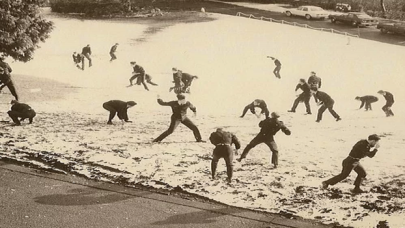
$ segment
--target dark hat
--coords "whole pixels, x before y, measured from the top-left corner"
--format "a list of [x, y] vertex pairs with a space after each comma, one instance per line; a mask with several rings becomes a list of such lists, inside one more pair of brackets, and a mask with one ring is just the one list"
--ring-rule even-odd
[[131, 61], [130, 64], [136, 64], [136, 61]]
[[358, 96], [355, 97], [356, 100], [361, 98]]
[[380, 90], [376, 93], [383, 94], [385, 92], [382, 90]]
[[186, 98], [185, 95], [181, 94], [178, 94], [177, 96], [178, 100], [182, 100]]
[[306, 82], [304, 78], [303, 80], [301, 77], [300, 82], [306, 83], [304, 82]]
[[177, 71], [178, 69], [174, 67], [173, 66], [172, 71]]
[[373, 134], [369, 136], [368, 135], [368, 140], [372, 140], [379, 141], [380, 139], [380, 138], [377, 134]]
[[133, 101], [128, 101], [127, 103], [128, 105], [133, 106], [137, 105], [137, 103]]
[[311, 74], [317, 75], [316, 74], [316, 72], [312, 71], [311, 70]]
[[272, 118], [278, 118], [281, 116], [276, 112], [272, 112], [271, 115]]

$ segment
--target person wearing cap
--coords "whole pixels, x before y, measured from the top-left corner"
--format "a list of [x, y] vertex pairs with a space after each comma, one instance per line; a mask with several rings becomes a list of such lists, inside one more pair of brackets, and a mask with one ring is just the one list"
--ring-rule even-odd
[[121, 121], [130, 122], [128, 117], [127, 110], [132, 107], [136, 105], [137, 105], [137, 103], [133, 101], [127, 101], [127, 102], [119, 100], [110, 100], [110, 101], [103, 103], [103, 108], [109, 111], [110, 113], [109, 118], [107, 124], [111, 125], [112, 123], [112, 119], [115, 117], [116, 113], [118, 117]]
[[394, 103], [394, 98], [393, 94], [387, 91], [379, 90], [378, 93], [382, 95], [383, 95], [386, 100], [386, 104], [382, 107], [382, 109], [385, 113], [387, 117], [392, 116], [394, 116], [394, 114], [391, 109], [391, 108]]
[[133, 80], [137, 79], [137, 80], [136, 84], [139, 85], [143, 84], [145, 90], [149, 91], [148, 87], [145, 82], [146, 75], [144, 68], [136, 63], [137, 62], [133, 61], [129, 63], [131, 65], [133, 69], [132, 76], [129, 80], [130, 81], [130, 85], [127, 87], [133, 86]]
[[314, 88], [318, 89], [321, 88], [322, 81], [320, 77], [319, 78], [313, 70], [310, 74], [310, 77], [308, 79], [308, 83], [311, 89], [316, 89]]
[[7, 87], [12, 95], [16, 98], [14, 99], [18, 101], [19, 97], [16, 90], [15, 86], [11, 77], [12, 68], [10, 67], [8, 63], [4, 62], [4, 60], [2, 56], [0, 59], [0, 93], [2, 89], [7, 86]]
[[357, 174], [357, 178], [355, 179], [353, 193], [363, 193], [364, 191], [360, 188], [362, 181], [367, 175], [365, 170], [361, 164], [360, 165], [360, 160], [365, 157], [369, 157], [371, 158], [375, 156], [379, 147], [379, 142], [380, 138], [377, 134], [373, 134], [369, 136], [368, 135], [368, 139], [364, 139], [357, 142], [353, 147], [348, 157], [343, 160], [342, 165], [342, 170], [340, 174], [333, 177], [327, 180], [322, 182], [322, 187], [326, 189], [330, 185], [334, 185], [339, 182], [347, 178], [350, 174], [353, 169]]
[[181, 80], [183, 84], [182, 92], [185, 93], [190, 93], [190, 90], [192, 82], [194, 79], [198, 79], [198, 76], [192, 75], [188, 73], [182, 73]]
[[270, 119], [269, 117], [259, 123], [260, 131], [254, 139], [247, 145], [239, 159], [236, 159], [240, 162], [246, 157], [250, 150], [261, 143], [265, 143], [269, 147], [272, 152], [271, 162], [274, 166], [276, 169], [278, 165], [278, 154], [279, 152], [277, 146], [274, 139], [274, 135], [281, 129], [283, 133], [287, 135], [291, 135], [291, 131], [285, 126], [283, 122], [278, 119], [281, 116], [277, 113], [272, 111]]
[[187, 117], [187, 109], [191, 109], [196, 116], [196, 107], [191, 104], [186, 98], [183, 94], [177, 94], [177, 101], [173, 101], [165, 102], [158, 96], [157, 102], [163, 106], [170, 106], [172, 110], [171, 122], [169, 128], [159, 136], [152, 142], [161, 142], [165, 138], [174, 132], [174, 131], [180, 123], [184, 124], [188, 128], [193, 131], [194, 136], [197, 142], [204, 142], [201, 137], [199, 130], [195, 124]]
[[36, 113], [29, 105], [22, 103], [17, 102], [19, 101], [13, 100], [12, 99], [11, 104], [12, 104], [11, 109], [8, 113], [9, 117], [12, 119], [16, 126], [17, 125], [21, 125], [21, 121], [23, 121], [27, 118], [29, 119], [29, 123], [32, 124], [33, 120], [33, 119], [36, 115]]
[[112, 46], [109, 53], [111, 57], [110, 62], [111, 62], [116, 59], [118, 58], [116, 57], [115, 53], [119, 44], [117, 42], [116, 44]]
[[233, 163], [234, 152], [231, 147], [232, 144], [234, 144], [236, 149], [236, 155], [237, 151], [241, 147], [240, 143], [237, 137], [233, 134], [229, 132], [223, 131], [223, 128], [218, 128], [215, 132], [211, 133], [209, 140], [216, 147], [213, 151], [213, 157], [211, 163], [212, 179], [216, 179], [216, 171], [218, 162], [220, 158], [224, 158], [226, 164], [227, 170], [227, 175], [228, 177], [226, 181], [231, 182], [233, 174]]
[[281, 62], [276, 58], [269, 56], [267, 56], [267, 58], [271, 58], [274, 62], [275, 66], [276, 66], [273, 72], [276, 77], [280, 79], [281, 79], [280, 73], [281, 67]]
[[317, 121], [318, 123], [322, 120], [322, 116], [325, 110], [328, 109], [329, 111], [336, 120], [336, 121], [340, 121], [341, 119], [339, 115], [335, 112], [333, 108], [334, 104], [334, 100], [326, 93], [318, 90], [319, 89], [313, 88], [311, 88], [311, 92], [313, 95], [318, 106], [321, 106], [318, 111], [316, 123]]
[[[265, 101], [260, 99], [255, 99], [254, 101], [246, 106], [245, 107], [241, 116], [239, 117], [242, 118], [243, 118], [249, 109], [253, 115], [254, 113], [259, 119], [261, 114], [265, 114], [265, 117], [268, 118], [269, 116], [269, 111], [267, 107], [267, 105]], [[261, 112], [260, 114], [256, 114], [255, 109], [257, 107], [261, 108]]]
[[311, 114], [310, 103], [309, 103], [311, 96], [310, 88], [308, 84], [306, 83], [305, 79], [300, 79], [299, 82], [296, 87], [295, 90], [296, 92], [299, 88], [300, 89], [303, 91], [295, 100], [291, 109], [292, 110], [288, 110], [288, 112], [295, 112], [297, 107], [300, 102], [304, 102], [306, 109], [307, 114]]
[[377, 102], [378, 100], [378, 98], [374, 96], [370, 95], [365, 95], [367, 96], [360, 96], [362, 97], [357, 96], [356, 95], [355, 100], [357, 100], [361, 101], [361, 105], [360, 105], [359, 109], [362, 109], [365, 105], [365, 110], [368, 111], [368, 110], [372, 110], [371, 103]]
[[87, 46], [83, 47], [82, 52], [81, 54], [86, 58], [89, 60], [89, 67], [93, 66], [92, 65], [92, 60], [90, 56], [92, 55], [90, 54], [92, 54], [90, 45], [88, 44]]

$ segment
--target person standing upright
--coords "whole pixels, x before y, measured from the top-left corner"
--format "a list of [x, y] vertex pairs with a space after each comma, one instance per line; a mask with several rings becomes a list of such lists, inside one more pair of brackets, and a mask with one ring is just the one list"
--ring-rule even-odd
[[361, 101], [361, 105], [360, 105], [359, 109], [362, 109], [365, 105], [365, 110], [368, 111], [368, 110], [372, 110], [371, 103], [377, 102], [378, 100], [378, 98], [374, 96], [370, 95], [365, 95], [367, 96], [364, 96], [360, 97], [358, 96], [354, 99]]
[[272, 152], [271, 162], [276, 169], [278, 165], [278, 155], [279, 151], [278, 150], [277, 145], [274, 140], [274, 136], [280, 129], [287, 135], [291, 135], [291, 131], [284, 125], [282, 121], [278, 120], [280, 116], [277, 112], [271, 112], [271, 118], [267, 118], [259, 123], [260, 131], [255, 138], [253, 138], [251, 142], [247, 145], [239, 159], [237, 161], [241, 162], [247, 155], [251, 149], [260, 144], [265, 143], [269, 147]]
[[224, 158], [226, 164], [227, 170], [227, 175], [228, 177], [226, 181], [231, 182], [233, 174], [233, 163], [234, 152], [231, 147], [232, 144], [235, 144], [236, 151], [241, 148], [238, 138], [233, 134], [229, 132], [223, 131], [223, 128], [218, 128], [215, 132], [211, 133], [209, 140], [215, 147], [211, 164], [212, 179], [215, 179], [216, 171], [218, 162], [220, 158]]
[[[357, 142], [353, 147], [347, 158], [343, 160], [342, 164], [343, 168], [340, 174], [322, 182], [322, 187], [326, 189], [330, 185], [334, 185], [339, 182], [347, 178], [350, 174], [353, 169], [357, 173], [357, 177], [354, 183], [355, 188], [354, 186], [353, 193], [362, 193], [364, 192], [360, 187], [363, 180], [367, 175], [365, 170], [359, 161], [363, 158], [367, 156], [371, 158], [375, 156], [379, 147], [379, 143], [380, 137], [375, 134], [368, 136], [368, 139], [364, 139]], [[370, 149], [375, 148], [372, 150]]]
[[129, 62], [133, 68], [132, 76], [129, 81], [130, 81], [130, 83], [129, 87], [132, 86], [133, 86], [133, 80], [137, 79], [136, 85], [144, 84], [143, 85], [145, 89], [145, 90], [149, 91], [148, 87], [145, 82], [145, 75], [146, 73], [143, 67], [137, 64], [136, 61]]
[[310, 74], [310, 77], [308, 79], [308, 83], [310, 87], [310, 89], [316, 89], [314, 88], [318, 89], [321, 88], [322, 82], [321, 78], [317, 76], [315, 72], [313, 70]]
[[296, 87], [295, 90], [296, 92], [299, 88], [300, 89], [303, 91], [295, 100], [291, 109], [292, 110], [288, 110], [288, 112], [295, 112], [297, 107], [300, 102], [304, 102], [306, 109], [307, 114], [312, 114], [311, 111], [309, 101], [311, 97], [310, 87], [309, 86], [306, 82], [305, 79], [300, 79], [299, 82]]
[[379, 90], [378, 93], [384, 96], [385, 100], [386, 100], [386, 104], [382, 107], [382, 109], [385, 113], [387, 117], [392, 116], [394, 116], [394, 114], [391, 109], [391, 108], [394, 103], [394, 98], [393, 94], [387, 91]]
[[314, 96], [316, 103], [317, 101], [318, 106], [321, 106], [318, 111], [317, 118], [316, 122], [320, 122], [322, 120], [322, 116], [325, 110], [328, 109], [329, 111], [336, 120], [336, 121], [340, 121], [341, 119], [339, 115], [335, 112], [333, 108], [334, 104], [334, 100], [326, 93], [314, 88], [311, 88], [311, 92]]
[[273, 60], [276, 67], [275, 68], [273, 71], [274, 75], [278, 78], [281, 79], [280, 70], [281, 72], [281, 62], [276, 58], [269, 56], [267, 56], [267, 58], [271, 58]]
[[2, 89], [7, 86], [7, 87], [12, 95], [16, 98], [14, 99], [18, 101], [19, 97], [16, 90], [15, 86], [11, 78], [11, 75], [12, 69], [9, 65], [8, 63], [4, 62], [4, 58], [2, 57], [0, 57], [0, 93]]
[[[260, 99], [255, 99], [254, 101], [246, 106], [245, 107], [241, 116], [239, 117], [242, 118], [243, 118], [249, 109], [251, 112], [251, 113], [256, 115], [258, 119], [259, 117], [260, 119], [260, 114], [264, 114], [266, 118], [269, 117], [269, 111], [267, 107], [267, 105], [265, 101]], [[256, 114], [255, 109], [255, 107], [257, 107], [261, 108], [261, 113], [259, 114]]]
[[160, 105], [165, 106], [170, 106], [172, 110], [171, 122], [168, 130], [167, 130], [155, 139], [154, 138], [153, 142], [161, 142], [165, 138], [174, 132], [174, 131], [180, 123], [184, 124], [188, 128], [193, 131], [194, 136], [197, 142], [204, 142], [199, 131], [197, 127], [187, 116], [187, 109], [190, 108], [196, 116], [196, 107], [191, 104], [186, 98], [183, 94], [177, 94], [177, 101], [164, 102], [158, 95], [157, 101]]
[[116, 57], [115, 53], [119, 44], [117, 42], [116, 44], [112, 46], [109, 53], [111, 57], [110, 62], [111, 62], [116, 59], [118, 58]]
[[[88, 59], [89, 63], [89, 67], [93, 66], [92, 65], [92, 61], [91, 56], [92, 53], [91, 48], [89, 43], [87, 46], [83, 47], [82, 52], [81, 54], [86, 58]], [[83, 70], [84, 68], [84, 63], [83, 65]]]

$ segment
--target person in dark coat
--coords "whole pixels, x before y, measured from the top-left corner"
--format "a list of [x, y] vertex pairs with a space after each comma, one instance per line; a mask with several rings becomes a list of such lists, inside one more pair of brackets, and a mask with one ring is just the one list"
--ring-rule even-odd
[[173, 80], [174, 86], [169, 89], [169, 91], [170, 93], [173, 89], [175, 93], [178, 94], [182, 93], [184, 86], [184, 84], [182, 80], [182, 71], [176, 68], [172, 68], [173, 76]]
[[[241, 116], [239, 117], [242, 118], [243, 118], [249, 109], [251, 112], [251, 113], [256, 115], [258, 119], [259, 117], [260, 119], [260, 114], [264, 114], [267, 119], [269, 116], [269, 111], [267, 107], [267, 105], [264, 100], [259, 99], [255, 99], [254, 101], [246, 106], [245, 107]], [[257, 107], [261, 108], [261, 113], [259, 114], [256, 114], [255, 109], [255, 107]]]
[[261, 143], [265, 143], [269, 147], [272, 152], [271, 162], [274, 166], [276, 169], [278, 165], [278, 155], [279, 151], [278, 150], [277, 145], [274, 140], [274, 135], [281, 129], [283, 133], [287, 135], [291, 135], [291, 131], [284, 125], [282, 121], [278, 120], [279, 114], [275, 112], [271, 112], [271, 118], [267, 118], [259, 123], [259, 126], [261, 129], [257, 136], [247, 145], [238, 161], [240, 162], [246, 157], [250, 150]]
[[119, 44], [117, 42], [116, 44], [112, 46], [109, 53], [111, 57], [110, 62], [111, 62], [116, 59], [118, 58], [116, 57], [115, 53]]
[[171, 122], [168, 130], [167, 130], [155, 139], [154, 138], [153, 142], [161, 142], [165, 138], [174, 132], [174, 131], [180, 123], [184, 124], [188, 128], [193, 131], [194, 136], [197, 142], [204, 142], [199, 131], [197, 127], [187, 116], [187, 109], [191, 109], [196, 116], [196, 107], [191, 104], [186, 98], [183, 94], [177, 94], [177, 101], [164, 102], [163, 100], [158, 97], [157, 101], [160, 105], [165, 106], [170, 106], [173, 113], [171, 117]]
[[92, 65], [92, 61], [91, 56], [92, 53], [90, 45], [88, 44], [87, 46], [83, 47], [82, 52], [81, 54], [86, 58], [89, 60], [89, 67], [93, 66]]
[[306, 109], [307, 114], [312, 114], [309, 102], [311, 97], [310, 87], [309, 86], [306, 82], [305, 79], [300, 79], [299, 82], [296, 87], [295, 90], [296, 92], [299, 88], [300, 89], [303, 91], [295, 100], [291, 109], [292, 110], [288, 110], [288, 112], [295, 112], [297, 107], [300, 102], [304, 102]]
[[7, 86], [7, 87], [12, 95], [16, 98], [14, 99], [18, 101], [19, 97], [16, 90], [15, 86], [11, 78], [11, 75], [12, 69], [9, 65], [8, 63], [4, 62], [4, 58], [0, 58], [0, 93], [2, 89]]
[[130, 81], [130, 85], [127, 87], [133, 86], [133, 80], [137, 80], [136, 84], [139, 85], [143, 84], [142, 85], [144, 86], [145, 90], [149, 91], [148, 87], [145, 82], [146, 74], [144, 68], [136, 63], [135, 61], [130, 62], [130, 63], [133, 68], [132, 77], [128, 80]]
[[277, 59], [273, 57], [269, 56], [267, 56], [267, 58], [271, 58], [274, 62], [275, 66], [276, 66], [273, 72], [276, 77], [280, 79], [281, 79], [280, 73], [281, 67], [281, 62]]
[[360, 97], [358, 96], [354, 99], [361, 101], [361, 105], [360, 105], [359, 109], [362, 109], [365, 105], [365, 110], [368, 111], [368, 110], [372, 110], [371, 103], [377, 102], [378, 100], [378, 98], [374, 96], [370, 95], [365, 95], [367, 96], [364, 96]]
[[24, 121], [27, 117], [29, 120], [29, 124], [31, 124], [33, 123], [33, 119], [36, 115], [36, 113], [29, 105], [22, 103], [17, 102], [19, 101], [13, 100], [12, 99], [11, 104], [12, 104], [11, 109], [12, 110], [8, 111], [8, 114], [15, 124], [16, 125], [21, 125], [21, 121]]
[[234, 144], [236, 149], [236, 155], [237, 151], [241, 147], [240, 143], [237, 137], [233, 134], [229, 132], [223, 131], [223, 128], [218, 128], [215, 132], [211, 133], [210, 138], [209, 137], [211, 143], [216, 146], [213, 152], [213, 158], [211, 164], [212, 178], [215, 179], [216, 171], [218, 162], [220, 158], [224, 158], [226, 164], [227, 170], [227, 177], [228, 175], [227, 182], [231, 182], [233, 174], [233, 163], [234, 152], [230, 145]]
[[[343, 160], [342, 165], [342, 170], [340, 174], [322, 182], [322, 186], [326, 189], [330, 185], [334, 185], [339, 182], [347, 178], [353, 169], [357, 173], [357, 177], [354, 183], [354, 187], [353, 192], [356, 193], [363, 193], [363, 190], [360, 188], [362, 181], [366, 176], [366, 172], [363, 167], [360, 163], [360, 160], [366, 156], [371, 158], [375, 156], [379, 147], [379, 143], [380, 137], [375, 134], [368, 136], [368, 139], [364, 139], [357, 142], [353, 147], [347, 158]], [[375, 148], [372, 150], [370, 149]]]
[[112, 124], [112, 119], [115, 117], [116, 113], [118, 117], [121, 121], [130, 122], [128, 117], [127, 110], [132, 107], [136, 105], [137, 105], [137, 103], [133, 101], [127, 101], [127, 102], [119, 100], [110, 100], [110, 101], [103, 103], [103, 108], [109, 111], [110, 113], [109, 118], [107, 124]]
[[308, 79], [308, 83], [310, 87], [310, 89], [316, 89], [314, 88], [318, 89], [321, 88], [322, 82], [321, 78], [317, 76], [315, 72], [313, 71], [312, 71], [309, 78]]
[[[74, 52], [72, 55], [73, 60], [77, 68], [84, 70], [82, 69], [84, 69], [83, 66], [84, 68], [83, 62], [84, 58], [80, 53]], [[82, 63], [82, 66], [80, 66], [80, 63]]]
[[181, 80], [182, 81], [184, 86], [183, 85], [182, 92], [185, 93], [190, 93], [191, 86], [192, 82], [194, 79], [198, 79], [198, 76], [193, 75], [186, 73], [182, 73]]
[[317, 119], [316, 122], [320, 122], [322, 120], [322, 116], [325, 110], [328, 109], [329, 111], [336, 120], [336, 121], [340, 121], [341, 119], [339, 115], [333, 110], [334, 102], [334, 100], [326, 93], [318, 90], [312, 87], [311, 92], [314, 96], [315, 100], [317, 103], [317, 104], [321, 106], [318, 111]]
[[392, 116], [394, 116], [394, 114], [391, 108], [394, 103], [394, 98], [393, 94], [387, 91], [385, 91], [381, 90], [377, 92], [382, 95], [383, 95], [386, 100], [386, 104], [382, 107], [382, 109], [385, 113], [387, 117]]

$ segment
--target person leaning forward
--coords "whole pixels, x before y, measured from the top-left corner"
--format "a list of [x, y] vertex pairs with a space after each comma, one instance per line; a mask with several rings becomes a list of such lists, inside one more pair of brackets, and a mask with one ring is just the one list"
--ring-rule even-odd
[[[366, 172], [363, 167], [360, 163], [360, 160], [366, 156], [371, 158], [375, 156], [379, 147], [379, 143], [380, 137], [375, 134], [368, 136], [368, 139], [364, 139], [357, 142], [353, 147], [347, 158], [343, 160], [342, 165], [342, 170], [340, 174], [322, 182], [322, 187], [326, 189], [330, 185], [334, 185], [339, 182], [347, 178], [350, 174], [353, 169], [358, 175], [356, 179], [355, 178], [353, 193], [363, 193], [364, 191], [360, 188], [362, 181], [366, 176]], [[372, 150], [370, 149], [375, 148]]]
[[110, 100], [110, 101], [103, 103], [103, 108], [109, 111], [110, 113], [109, 118], [107, 124], [112, 124], [112, 120], [115, 116], [117, 113], [118, 118], [123, 121], [128, 122], [133, 122], [129, 120], [127, 112], [128, 109], [136, 105], [137, 103], [133, 101], [127, 101], [127, 102], [119, 100]]
[[22, 103], [17, 102], [19, 101], [13, 100], [12, 99], [11, 104], [12, 104], [11, 109], [12, 110], [8, 111], [8, 114], [15, 124], [16, 125], [21, 125], [21, 121], [25, 120], [27, 118], [29, 119], [29, 123], [32, 124], [33, 120], [33, 119], [36, 115], [36, 113], [29, 105]]
[[[258, 119], [259, 117], [260, 119], [260, 114], [264, 114], [267, 119], [269, 116], [269, 111], [267, 107], [267, 105], [265, 101], [260, 99], [255, 99], [254, 101], [246, 106], [245, 107], [241, 116], [239, 117], [242, 118], [243, 118], [249, 109], [251, 112], [251, 113], [256, 115]], [[261, 108], [261, 113], [259, 114], [256, 114], [255, 109], [255, 107], [257, 107]]]
[[240, 143], [237, 137], [233, 134], [229, 132], [223, 131], [223, 128], [218, 128], [215, 132], [211, 133], [209, 140], [212, 144], [216, 146], [213, 152], [213, 158], [211, 163], [212, 179], [215, 179], [215, 176], [218, 162], [220, 158], [224, 158], [226, 164], [227, 170], [227, 175], [228, 177], [226, 181], [231, 182], [233, 174], [233, 161], [234, 153], [231, 147], [234, 143], [236, 150], [240, 149]]
[[176, 101], [165, 102], [158, 96], [157, 102], [163, 106], [170, 106], [173, 113], [171, 117], [171, 122], [168, 130], [167, 130], [155, 139], [154, 138], [153, 142], [161, 142], [165, 138], [174, 132], [174, 131], [180, 123], [184, 124], [188, 128], [193, 131], [194, 136], [197, 142], [204, 142], [201, 137], [199, 130], [195, 124], [186, 116], [188, 107], [196, 114], [196, 107], [191, 104], [186, 98], [183, 94], [178, 94], [177, 97], [178, 100]]

